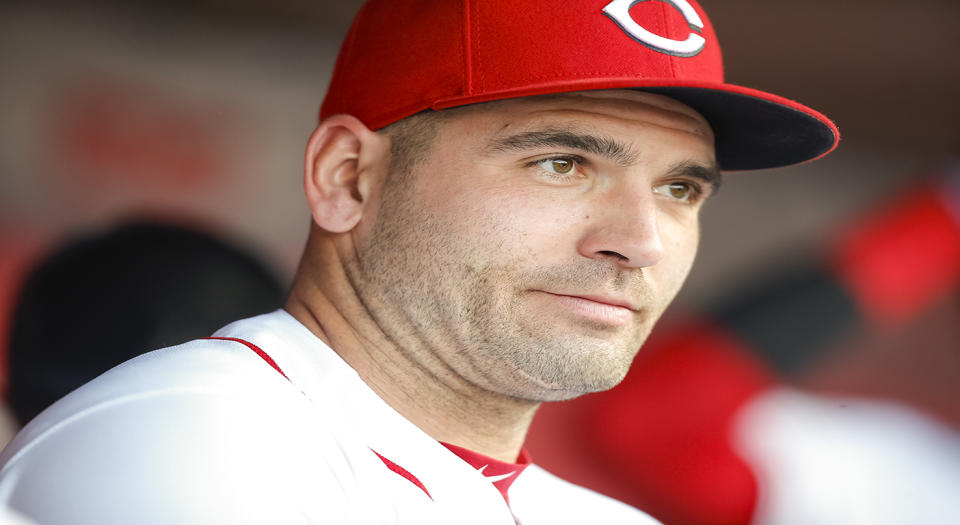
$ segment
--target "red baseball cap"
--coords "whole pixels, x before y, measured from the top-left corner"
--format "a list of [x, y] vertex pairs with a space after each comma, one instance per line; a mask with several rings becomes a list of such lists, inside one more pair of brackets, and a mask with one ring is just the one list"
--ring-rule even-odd
[[745, 170], [783, 166], [815, 159], [833, 151], [839, 140], [839, 130], [826, 116], [796, 102], [768, 93], [724, 82], [721, 52], [713, 27], [695, 0], [369, 0], [360, 10], [342, 45], [320, 117], [343, 113], [354, 115], [374, 130], [419, 112], [507, 98], [594, 89], [632, 88], [667, 96], [691, 106], [707, 119], [715, 132], [718, 161], [723, 170]]

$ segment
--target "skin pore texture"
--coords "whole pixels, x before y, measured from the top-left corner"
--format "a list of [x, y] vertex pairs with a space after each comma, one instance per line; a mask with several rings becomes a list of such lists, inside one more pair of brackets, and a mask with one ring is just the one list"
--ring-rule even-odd
[[688, 106], [661, 96], [624, 89], [520, 98], [446, 110], [415, 160], [391, 166], [391, 131], [372, 132], [352, 116], [335, 116], [323, 122], [308, 143], [305, 186], [314, 222], [286, 309], [340, 354], [385, 401], [432, 437], [507, 461], [515, 461], [538, 403], [572, 398], [586, 393], [608, 389], [620, 382], [657, 319], [678, 292], [694, 260], [699, 238], [699, 210], [719, 183], [712, 132], [705, 120]]

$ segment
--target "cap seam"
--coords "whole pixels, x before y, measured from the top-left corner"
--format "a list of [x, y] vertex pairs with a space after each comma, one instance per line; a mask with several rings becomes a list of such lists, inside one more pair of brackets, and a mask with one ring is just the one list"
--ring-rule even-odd
[[[615, 80], [622, 79], [635, 79], [652, 80], [658, 77], [646, 77], [635, 74], [625, 74], [622, 72], [601, 71], [599, 72], [579, 72], [574, 76], [559, 76], [556, 74], [545, 74], [530, 76], [526, 77], [526, 80], [542, 80], [547, 79], [560, 81], [588, 79], [592, 80], [595, 77], [601, 75], [611, 77]], [[504, 82], [506, 83], [492, 84], [482, 91], [488, 91], [494, 88], [506, 86], [512, 87], [517, 86], [517, 82]], [[669, 81], [670, 79], [663, 79]]]
[[460, 50], [461, 54], [464, 58], [464, 69], [465, 92], [468, 94], [474, 94], [473, 83], [473, 69], [472, 64], [473, 60], [471, 43], [472, 33], [470, 10], [472, 5], [470, 0], [463, 0], [462, 4], [461, 15], [463, 19], [464, 34], [460, 42]]
[[[374, 129], [378, 129], [388, 124], [427, 109], [436, 109], [428, 102], [418, 102], [413, 104], [409, 104], [398, 109], [371, 116], [366, 123]], [[453, 98], [461, 98], [468, 95], [463, 95], [458, 97], [450, 97]], [[381, 122], [386, 120], [386, 124]]]
[[[669, 34], [669, 29], [667, 7], [667, 2], [660, 2], [661, 19], [663, 28], [665, 33]], [[683, 57], [672, 55], [668, 59], [668, 63], [670, 66], [671, 74], [673, 78], [677, 78], [677, 70], [675, 61]]]
[[[338, 73], [344, 67], [344, 64], [352, 64], [353, 60], [352, 58], [355, 53], [354, 44], [360, 31], [360, 27], [366, 17], [361, 16], [363, 11], [369, 9], [369, 6], [365, 4], [361, 9], [357, 16], [348, 33], [346, 41], [344, 45], [347, 51], [342, 62], [338, 60], [335, 66], [332, 78], [339, 77]], [[340, 97], [342, 100], [342, 93]]]
[[[473, 25], [471, 33], [471, 39], [476, 53], [475, 68], [479, 75], [477, 86], [470, 85], [470, 94], [474, 94], [477, 91], [486, 91], [486, 79], [485, 70], [482, 66], [481, 61], [481, 39], [482, 35], [481, 22], [481, 18], [479, 10], [479, 3], [473, 3], [473, 15], [471, 19]], [[473, 87], [477, 87], [476, 91]]]

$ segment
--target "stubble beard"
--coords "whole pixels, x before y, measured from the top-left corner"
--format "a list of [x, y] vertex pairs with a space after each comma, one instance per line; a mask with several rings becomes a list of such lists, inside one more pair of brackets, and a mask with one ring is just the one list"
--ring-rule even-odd
[[458, 225], [425, 209], [412, 193], [409, 183], [388, 183], [369, 242], [357, 247], [358, 258], [347, 265], [347, 273], [368, 313], [407, 360], [440, 378], [444, 370], [483, 390], [511, 398], [535, 402], [563, 400], [611, 388], [621, 381], [663, 307], [652, 305], [631, 333], [613, 335], [586, 322], [558, 324], [556, 315], [530, 308], [530, 290], [567, 285], [594, 290], [616, 280], [623, 286], [640, 286], [640, 272], [628, 276], [608, 263], [593, 261], [530, 270], [519, 260], [498, 263], [489, 251], [498, 247], [495, 227], [472, 237]]

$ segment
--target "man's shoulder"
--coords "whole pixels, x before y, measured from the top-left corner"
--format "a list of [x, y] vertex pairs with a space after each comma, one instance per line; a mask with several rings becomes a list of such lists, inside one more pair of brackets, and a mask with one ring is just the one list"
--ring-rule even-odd
[[[195, 423], [195, 432], [212, 424], [221, 429], [227, 424], [246, 424], [259, 409], [269, 413], [272, 418], [287, 417], [292, 423], [301, 421], [303, 411], [310, 411], [313, 421], [326, 404], [311, 401], [280, 367], [278, 360], [293, 367], [304, 350], [275, 332], [285, 329], [283, 316], [280, 311], [232, 323], [210, 338], [200, 339], [142, 354], [111, 369], [53, 404], [25, 427], [0, 456], [0, 466], [8, 463], [16, 456], [52, 435], [74, 432], [93, 422], [109, 427], [133, 420], [152, 427], [151, 420], [169, 415], [187, 419], [192, 412], [217, 411], [221, 414], [216, 418]], [[161, 436], [177, 428], [153, 428], [152, 435]], [[234, 421], [227, 417], [234, 413], [232, 407], [240, 409], [243, 416]], [[252, 341], [265, 340], [269, 342], [269, 350], [265, 350]]]
[[[343, 437], [335, 415], [325, 418], [324, 403], [313, 403], [287, 378], [245, 344], [233, 340], [215, 339], [194, 341], [142, 355], [111, 370], [59, 401], [29, 424], [4, 451], [0, 461], [0, 491], [15, 499], [4, 502], [45, 523], [66, 522], [57, 510], [104, 518], [96, 523], [128, 522], [207, 523], [272, 522], [281, 516], [270, 514], [270, 507], [293, 502], [280, 512], [301, 512], [296, 503], [323, 494], [337, 494], [350, 479], [349, 437]], [[337, 497], [332, 497], [327, 516], [337, 515]], [[157, 519], [144, 517], [147, 511], [156, 513]]]
[[289, 395], [287, 382], [252, 352], [231, 341], [213, 340], [197, 340], [147, 353], [130, 360], [106, 372], [55, 403], [27, 425], [14, 442], [32, 441], [43, 435], [105, 412], [120, 411], [126, 406], [154, 405], [164, 401], [173, 402], [189, 398], [196, 402], [208, 401], [215, 403], [227, 397], [253, 397]]
[[635, 508], [609, 497], [562, 479], [536, 465], [530, 465], [516, 481], [510, 491], [512, 508], [522, 523], [592, 523], [646, 525], [656, 525], [660, 523], [649, 515]]

